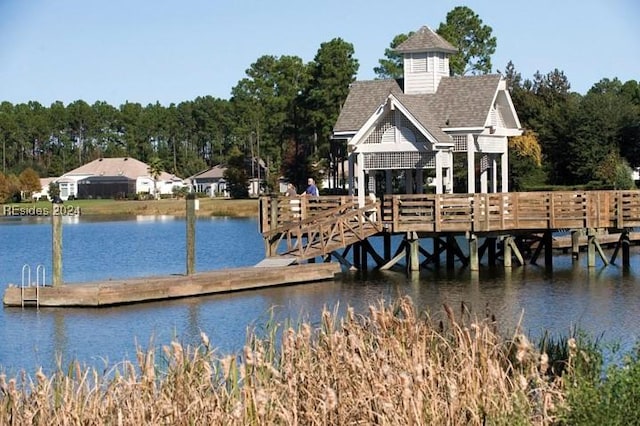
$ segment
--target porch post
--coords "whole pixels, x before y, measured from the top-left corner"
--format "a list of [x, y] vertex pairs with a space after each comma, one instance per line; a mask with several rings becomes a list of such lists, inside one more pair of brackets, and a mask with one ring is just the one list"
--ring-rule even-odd
[[475, 193], [475, 186], [476, 188], [475, 179], [475, 147], [474, 138], [472, 134], [467, 134], [467, 167], [468, 193]]
[[445, 188], [445, 193], [453, 193], [453, 151], [448, 151], [447, 154], [448, 159], [447, 176], [447, 182]]
[[349, 191], [349, 195], [355, 195], [355, 182], [354, 169], [355, 171], [354, 163], [355, 155], [351, 152], [348, 157], [348, 171], [349, 175], [348, 179]]
[[357, 175], [357, 196], [359, 207], [363, 207], [365, 204], [365, 188], [364, 163], [364, 153], [357, 153], [357, 161], [358, 166]]
[[435, 180], [436, 184], [435, 190], [436, 194], [443, 194], [443, 184], [442, 161], [442, 152], [438, 150], [435, 154], [436, 172]]
[[497, 190], [497, 163], [496, 156], [497, 155], [493, 154], [490, 156], [491, 166], [491, 174], [492, 172], [491, 181], [492, 179], [491, 186], [491, 192], [496, 194]]
[[489, 160], [487, 154], [483, 154], [481, 158], [480, 165], [480, 187], [481, 185], [480, 192], [483, 193], [488, 193], [488, 162]]
[[501, 192], [508, 192], [509, 190], [508, 164], [508, 150], [507, 150], [501, 154]]

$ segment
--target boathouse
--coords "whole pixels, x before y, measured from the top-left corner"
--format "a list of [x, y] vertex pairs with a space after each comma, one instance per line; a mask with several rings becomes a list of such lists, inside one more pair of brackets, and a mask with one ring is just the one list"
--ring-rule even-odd
[[[403, 58], [403, 78], [354, 82], [332, 132], [334, 142], [347, 147], [349, 170], [349, 196], [302, 197], [294, 212], [287, 198], [262, 197], [260, 205], [260, 228], [264, 239], [267, 259], [298, 263], [322, 257], [325, 262], [335, 259], [345, 266], [366, 270], [368, 258], [373, 260], [377, 269], [397, 268], [403, 258], [407, 271], [418, 271], [422, 266], [439, 265], [443, 255], [448, 268], [458, 261], [476, 271], [484, 254], [492, 266], [500, 256], [509, 268], [514, 260], [522, 266], [526, 258], [534, 264], [543, 251], [545, 266], [551, 268], [553, 249], [571, 250], [572, 257], [577, 260], [581, 247], [586, 247], [588, 267], [595, 266], [597, 252], [605, 265], [609, 263], [600, 243], [617, 245], [609, 262], [613, 263], [621, 250], [624, 267], [629, 266], [629, 243], [637, 237], [632, 230], [640, 224], [640, 191], [580, 191], [513, 193], [508, 188], [508, 137], [522, 135], [522, 129], [507, 88], [506, 80], [500, 75], [450, 76], [449, 61], [456, 49], [428, 27], [423, 27], [395, 49]], [[432, 239], [431, 245], [422, 245], [423, 239]], [[374, 246], [371, 241], [378, 238], [383, 242]]]
[[454, 156], [464, 154], [466, 166], [466, 186], [455, 192], [474, 193], [508, 192], [508, 137], [522, 134], [520, 123], [509, 94], [505, 79], [500, 75], [450, 76], [449, 58], [457, 52], [456, 48], [425, 25], [396, 48], [396, 52], [402, 54], [404, 75], [402, 79], [359, 81], [353, 83], [334, 128], [333, 138], [347, 144], [349, 164], [349, 187], [352, 194], [357, 196], [359, 205], [363, 207], [367, 193], [390, 194], [454, 193]]

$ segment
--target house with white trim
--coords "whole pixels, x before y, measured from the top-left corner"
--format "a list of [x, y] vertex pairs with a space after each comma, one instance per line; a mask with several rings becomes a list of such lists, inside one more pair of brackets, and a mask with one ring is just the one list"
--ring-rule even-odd
[[[143, 193], [154, 194], [154, 179], [149, 172], [149, 165], [131, 157], [119, 157], [117, 158], [99, 158], [64, 174], [55, 181], [59, 186], [61, 199], [66, 200], [72, 197], [79, 197], [79, 186], [92, 184], [117, 186], [119, 192], [123, 192], [125, 196]], [[155, 182], [157, 194], [172, 194], [175, 187], [182, 188], [185, 184], [181, 178], [163, 171]], [[117, 194], [111, 194], [112, 198]]]
[[190, 185], [193, 192], [205, 193], [211, 197], [229, 197], [229, 193], [227, 189], [227, 183], [223, 176], [227, 168], [220, 164], [218, 164], [194, 175], [188, 178], [187, 180]]
[[450, 76], [449, 59], [458, 50], [427, 26], [421, 28], [395, 49], [403, 58], [403, 78], [354, 82], [335, 125], [332, 137], [347, 144], [349, 164], [349, 188], [363, 206], [366, 193], [376, 192], [376, 188], [383, 188], [384, 193], [402, 192], [407, 194], [428, 192], [453, 193], [454, 153], [465, 156], [467, 185], [466, 193], [508, 192], [508, 137], [522, 134], [522, 129], [504, 78], [500, 75]]

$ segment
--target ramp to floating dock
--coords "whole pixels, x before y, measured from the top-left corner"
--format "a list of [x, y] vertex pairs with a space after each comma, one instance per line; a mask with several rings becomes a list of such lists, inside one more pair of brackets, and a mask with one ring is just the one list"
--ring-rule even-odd
[[254, 266], [257, 267], [283, 267], [291, 265], [297, 262], [296, 258], [292, 256], [277, 256], [275, 257], [267, 257]]
[[[333, 279], [336, 274], [342, 272], [338, 263], [311, 263], [307, 264], [281, 267], [247, 267], [198, 273], [191, 275], [177, 275], [73, 284], [67, 284], [55, 287], [39, 287], [39, 307], [98, 307], [163, 300], [261, 288], [272, 286], [287, 285]], [[5, 291], [3, 302], [7, 306], [21, 307], [25, 298], [29, 298], [28, 289], [21, 289], [20, 286], [10, 285]]]

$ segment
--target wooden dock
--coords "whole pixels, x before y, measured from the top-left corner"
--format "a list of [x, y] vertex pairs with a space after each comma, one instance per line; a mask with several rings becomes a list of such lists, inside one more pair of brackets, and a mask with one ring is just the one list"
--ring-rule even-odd
[[333, 279], [335, 275], [341, 271], [340, 265], [335, 263], [311, 263], [282, 267], [251, 267], [228, 269], [184, 275], [163, 276], [60, 285], [55, 287], [47, 286], [37, 288], [33, 286], [23, 288], [11, 284], [6, 289], [3, 300], [4, 305], [18, 307], [22, 306], [71, 307], [100, 307], [171, 299], [245, 290], [272, 286], [287, 285]]
[[[552, 267], [552, 250], [571, 248], [574, 258], [578, 257], [581, 245], [587, 249], [588, 266], [595, 266], [596, 252], [606, 265], [609, 261], [602, 250], [603, 244], [616, 246], [611, 263], [621, 249], [623, 265], [629, 266], [629, 244], [637, 238], [636, 228], [640, 228], [640, 191], [576, 191], [466, 194], [385, 194], [361, 207], [353, 196], [302, 197], [294, 210], [290, 199], [279, 197], [262, 197], [260, 201], [260, 227], [265, 243], [267, 257], [295, 257], [298, 263], [317, 257], [333, 257], [347, 267], [367, 269], [367, 258], [372, 257], [378, 269], [387, 269], [405, 258], [408, 270], [415, 271], [431, 263], [438, 264], [441, 254], [446, 255], [447, 266], [451, 267], [456, 260], [476, 271], [485, 252], [491, 265], [499, 257], [503, 258], [505, 267], [510, 267], [513, 258], [522, 265], [526, 254], [534, 264], [542, 251], [546, 267]], [[384, 253], [377, 253], [368, 240], [383, 237]], [[393, 252], [390, 237], [398, 234], [404, 239]], [[432, 239], [434, 249], [430, 252], [420, 245], [420, 239]], [[461, 237], [468, 240], [468, 250], [461, 250], [457, 242]], [[556, 233], [570, 233], [570, 238], [556, 239]], [[353, 262], [345, 257], [348, 251], [352, 252]]]

